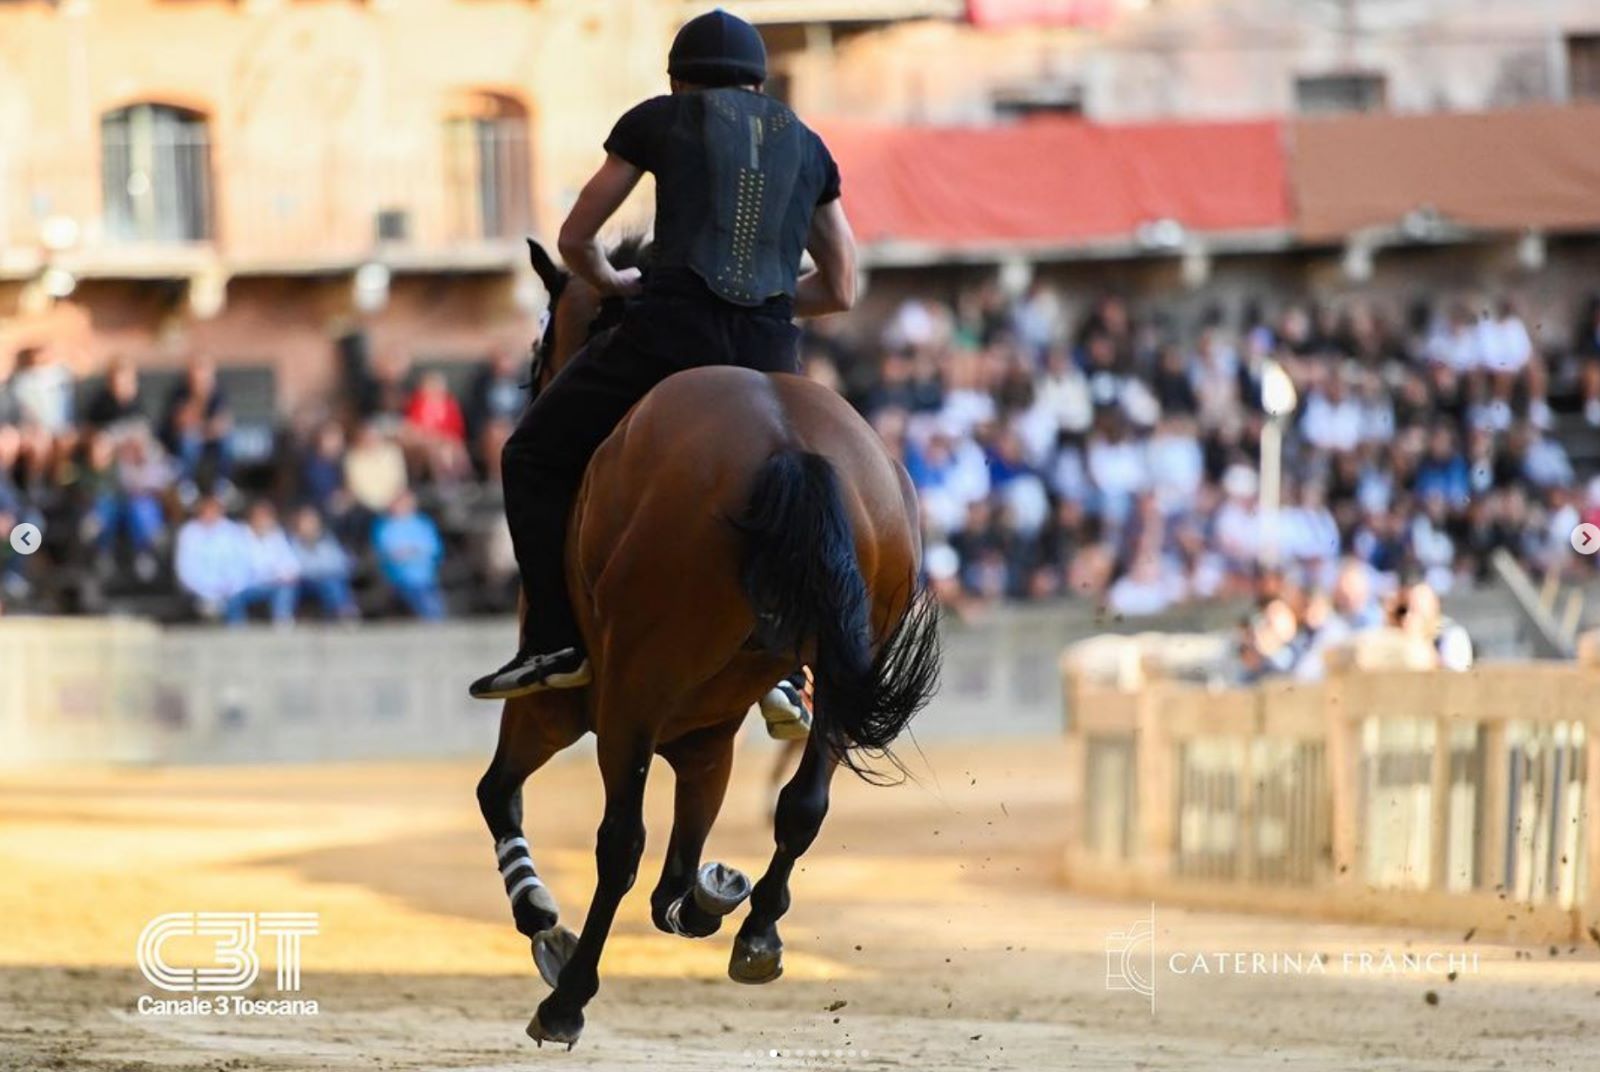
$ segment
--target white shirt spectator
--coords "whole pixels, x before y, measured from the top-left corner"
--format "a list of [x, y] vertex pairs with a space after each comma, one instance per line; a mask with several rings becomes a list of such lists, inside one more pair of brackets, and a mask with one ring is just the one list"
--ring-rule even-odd
[[1471, 323], [1460, 323], [1445, 328], [1430, 339], [1427, 348], [1428, 357], [1436, 363], [1445, 365], [1461, 373], [1468, 373], [1479, 367], [1482, 362], [1480, 335]]
[[1113, 584], [1107, 593], [1107, 608], [1111, 613], [1122, 616], [1146, 616], [1162, 613], [1184, 597], [1182, 576], [1170, 576], [1163, 568], [1159, 559], [1147, 558], [1136, 562], [1132, 570]]
[[[1254, 562], [1260, 548], [1261, 524], [1254, 496], [1254, 480], [1249, 498], [1230, 492], [1230, 496], [1218, 510], [1215, 521], [1214, 538], [1217, 549], [1235, 564]], [[1234, 480], [1235, 485], [1242, 485], [1242, 480]], [[1245, 471], [1246, 478], [1253, 475]]]
[[1066, 446], [1058, 453], [1049, 472], [1050, 487], [1060, 497], [1075, 502], [1082, 502], [1088, 497], [1090, 486], [1082, 452], [1076, 446]]
[[1310, 398], [1302, 418], [1301, 431], [1306, 440], [1320, 449], [1334, 451], [1347, 451], [1355, 448], [1361, 441], [1365, 424], [1363, 411], [1359, 403], [1347, 397], [1335, 402], [1318, 390]]
[[1152, 486], [1164, 513], [1170, 514], [1188, 509], [1194, 502], [1204, 477], [1204, 460], [1198, 439], [1194, 436], [1161, 431], [1150, 438], [1148, 446], [1148, 462]]
[[33, 422], [52, 434], [64, 433], [73, 421], [74, 384], [71, 373], [62, 364], [51, 362], [32, 365], [15, 373], [10, 382], [10, 389], [24, 422]]
[[1122, 382], [1119, 398], [1122, 411], [1132, 423], [1140, 428], [1148, 429], [1154, 425], [1161, 415], [1160, 404], [1148, 387], [1142, 380], [1132, 377], [1125, 377]]
[[1149, 487], [1150, 476], [1144, 449], [1140, 443], [1125, 439], [1116, 443], [1096, 436], [1089, 442], [1087, 454], [1087, 470], [1096, 487], [1109, 499], [1125, 500]]
[[1477, 327], [1478, 351], [1484, 368], [1493, 373], [1515, 374], [1527, 367], [1533, 352], [1532, 339], [1522, 319], [1514, 313], [1508, 313], [1500, 319], [1484, 318]]
[[1062, 372], [1046, 375], [1038, 384], [1036, 396], [1036, 408], [1042, 408], [1051, 414], [1060, 428], [1076, 434], [1087, 432], [1093, 420], [1093, 405], [1087, 380], [1078, 367], [1074, 366]]
[[913, 299], [902, 303], [884, 329], [883, 337], [886, 344], [893, 349], [904, 347], [923, 347], [948, 340], [950, 333], [949, 314], [937, 303]]
[[959, 437], [968, 436], [978, 425], [992, 422], [996, 415], [995, 399], [990, 393], [972, 388], [957, 388], [947, 393], [940, 415], [942, 426], [953, 435]]
[[970, 438], [961, 438], [952, 444], [953, 467], [946, 479], [945, 487], [963, 506], [988, 496], [991, 489], [991, 480], [987, 460], [981, 447]]
[[1326, 507], [1293, 506], [1283, 510], [1280, 516], [1280, 548], [1286, 557], [1302, 561], [1337, 558], [1339, 553], [1339, 532], [1337, 524]]
[[1027, 409], [1014, 414], [1008, 424], [1022, 441], [1027, 458], [1032, 465], [1039, 466], [1046, 464], [1056, 444], [1060, 426], [1056, 414], [1036, 397], [1034, 404]]
[[1037, 286], [1016, 306], [1013, 318], [1013, 326], [1019, 342], [1036, 353], [1046, 350], [1060, 333], [1063, 311], [1059, 297], [1054, 291], [1042, 286]]
[[297, 581], [300, 575], [299, 561], [283, 529], [277, 525], [262, 534], [246, 526], [243, 535], [248, 564], [248, 587], [284, 584]]
[[1525, 474], [1530, 481], [1542, 487], [1571, 487], [1575, 479], [1571, 463], [1562, 445], [1556, 440], [1537, 433], [1529, 446], [1524, 465]]
[[219, 604], [244, 590], [250, 582], [250, 555], [247, 543], [248, 533], [244, 526], [225, 517], [209, 522], [198, 518], [187, 521], [179, 529], [176, 542], [174, 566], [177, 579], [184, 588], [201, 600]]
[[1410, 528], [1410, 538], [1413, 550], [1419, 563], [1423, 566], [1426, 582], [1436, 591], [1442, 594], [1450, 589], [1453, 581], [1452, 569], [1455, 557], [1454, 541], [1442, 528], [1435, 527], [1427, 515], [1419, 515], [1412, 520]]
[[1394, 438], [1396, 428], [1393, 404], [1387, 395], [1381, 395], [1375, 398], [1364, 399], [1361, 403], [1361, 424], [1360, 437], [1363, 442], [1387, 443]]
[[1013, 526], [1023, 537], [1032, 538], [1036, 536], [1050, 514], [1050, 505], [1044, 482], [1036, 475], [1026, 474], [1008, 481], [1000, 490], [999, 497], [1009, 510]]

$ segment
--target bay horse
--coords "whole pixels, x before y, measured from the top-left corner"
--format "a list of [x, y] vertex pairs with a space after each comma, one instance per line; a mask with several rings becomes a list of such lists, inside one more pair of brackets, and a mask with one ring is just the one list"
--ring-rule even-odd
[[[909, 479], [867, 423], [836, 393], [800, 376], [707, 366], [672, 374], [633, 408], [593, 456], [572, 511], [566, 548], [566, 578], [596, 675], [586, 688], [543, 692], [505, 702], [497, 750], [477, 789], [518, 930], [532, 940], [535, 965], [552, 989], [526, 1028], [534, 1040], [575, 1044], [584, 1024], [583, 1008], [598, 990], [599, 957], [621, 900], [635, 880], [645, 838], [641, 805], [652, 756], [661, 755], [675, 772], [674, 820], [662, 873], [650, 899], [654, 926], [679, 936], [708, 938], [747, 897], [751, 908], [733, 943], [728, 974], [739, 983], [767, 983], [783, 972], [778, 922], [790, 904], [788, 885], [796, 861], [812, 843], [827, 812], [830, 780], [841, 763], [865, 777], [936, 688], [939, 660], [936, 604], [917, 583], [921, 549], [916, 498]], [[815, 721], [796, 771], [780, 793], [774, 816], [776, 850], [759, 882], [700, 856], [729, 784], [734, 741], [751, 705], [802, 662], [814, 668]], [[537, 874], [522, 827], [522, 785], [535, 770], [589, 732], [594, 732], [605, 806], [596, 841], [597, 885], [580, 934], [559, 926], [556, 901]], [[550, 294], [550, 312], [534, 365], [536, 390], [621, 309], [560, 268], [530, 239], [532, 264]]]

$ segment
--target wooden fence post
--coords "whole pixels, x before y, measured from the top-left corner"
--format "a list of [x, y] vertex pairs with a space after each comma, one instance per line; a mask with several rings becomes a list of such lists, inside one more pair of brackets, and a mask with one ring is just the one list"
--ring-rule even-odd
[[1326, 724], [1325, 751], [1330, 798], [1331, 852], [1335, 883], [1360, 882], [1362, 871], [1358, 848], [1359, 794], [1359, 742], [1355, 739], [1359, 724], [1348, 718], [1346, 709], [1349, 676], [1354, 672], [1349, 666], [1332, 660], [1324, 684], [1324, 705]]
[[1487, 890], [1504, 889], [1507, 882], [1506, 865], [1509, 813], [1509, 759], [1506, 721], [1497, 719], [1483, 726], [1483, 764], [1481, 793], [1478, 810], [1482, 823], [1478, 831], [1477, 849], [1479, 857], [1477, 870], [1479, 887]]
[[1148, 676], [1138, 694], [1135, 736], [1135, 762], [1137, 795], [1137, 834], [1134, 855], [1138, 869], [1146, 874], [1164, 878], [1173, 873], [1176, 811], [1175, 788], [1176, 763], [1171, 736], [1163, 718], [1161, 698], [1168, 686], [1158, 679]]
[[1448, 875], [1452, 749], [1451, 721], [1446, 718], [1440, 717], [1433, 720], [1435, 739], [1431, 760], [1430, 781], [1429, 868], [1428, 888], [1442, 891], [1448, 888]]

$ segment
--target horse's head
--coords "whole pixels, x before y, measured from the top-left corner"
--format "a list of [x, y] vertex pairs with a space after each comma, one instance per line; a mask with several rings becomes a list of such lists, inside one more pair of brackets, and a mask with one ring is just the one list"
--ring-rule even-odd
[[[585, 281], [557, 265], [540, 243], [531, 237], [527, 239], [532, 268], [549, 294], [544, 330], [534, 345], [531, 368], [530, 390], [536, 395], [579, 349], [596, 335], [620, 322], [623, 310], [622, 298], [604, 298]], [[648, 259], [648, 244], [641, 236], [625, 238], [609, 252], [608, 258], [616, 268], [644, 267]]]

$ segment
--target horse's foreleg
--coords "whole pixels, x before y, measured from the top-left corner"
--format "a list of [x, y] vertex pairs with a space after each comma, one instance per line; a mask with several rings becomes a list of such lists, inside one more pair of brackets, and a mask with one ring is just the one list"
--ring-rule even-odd
[[477, 787], [479, 806], [494, 841], [495, 854], [518, 931], [531, 938], [557, 924], [558, 906], [536, 871], [522, 827], [522, 787], [527, 778], [557, 753], [577, 740], [585, 731], [580, 707], [571, 698], [563, 696], [532, 696], [507, 702], [503, 711], [497, 751]]
[[722, 918], [743, 903], [751, 889], [747, 878], [736, 870], [717, 863], [701, 869], [703, 847], [725, 797], [732, 765], [734, 739], [744, 719], [741, 711], [724, 724], [712, 726], [675, 741], [660, 750], [675, 772], [674, 823], [661, 877], [651, 896], [652, 918], [658, 929], [688, 937], [707, 937], [719, 930]]
[[814, 841], [828, 809], [830, 783], [837, 763], [815, 734], [808, 739], [798, 769], [779, 794], [775, 815], [776, 848], [768, 868], [751, 893], [751, 910], [737, 936], [729, 966], [730, 978], [743, 983], [764, 983], [777, 979], [782, 972], [782, 944], [776, 924], [791, 904], [788, 884], [794, 865]]
[[605, 790], [605, 807], [596, 842], [597, 884], [582, 931], [560, 971], [554, 991], [540, 1004], [526, 1031], [534, 1040], [576, 1043], [584, 1025], [583, 1008], [598, 990], [598, 962], [619, 904], [635, 880], [644, 845], [643, 798], [653, 747], [648, 740], [608, 738], [602, 731], [598, 744], [600, 768]]

